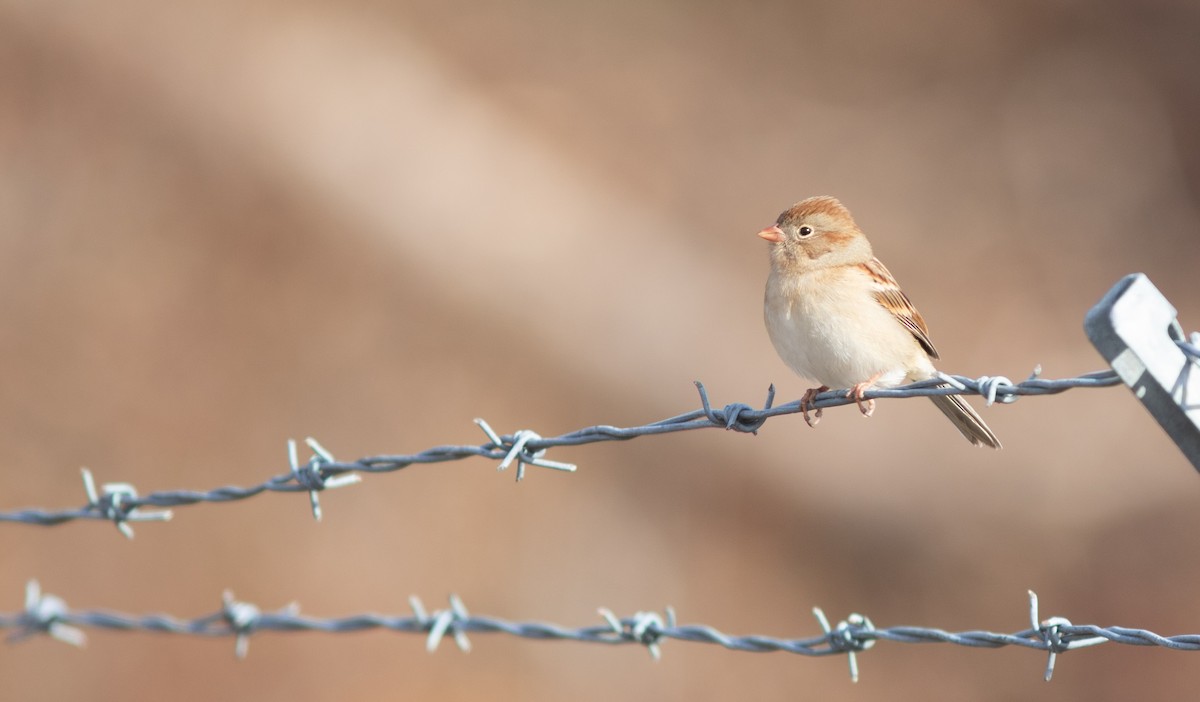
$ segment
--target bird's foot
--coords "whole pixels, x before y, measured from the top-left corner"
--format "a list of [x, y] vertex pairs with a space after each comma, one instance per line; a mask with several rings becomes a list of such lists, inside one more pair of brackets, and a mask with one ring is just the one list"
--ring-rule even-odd
[[875, 403], [874, 399], [864, 400], [864, 396], [865, 392], [873, 387], [879, 376], [876, 376], [864, 382], [856, 384], [848, 390], [846, 396], [854, 399], [860, 411], [864, 417], [869, 417], [873, 414], [875, 407]]
[[811, 418], [809, 413], [817, 395], [830, 389], [828, 386], [822, 386], [818, 388], [811, 388], [806, 391], [800, 401], [800, 407], [804, 421], [811, 427], [815, 427], [822, 417], [823, 409], [817, 407]]

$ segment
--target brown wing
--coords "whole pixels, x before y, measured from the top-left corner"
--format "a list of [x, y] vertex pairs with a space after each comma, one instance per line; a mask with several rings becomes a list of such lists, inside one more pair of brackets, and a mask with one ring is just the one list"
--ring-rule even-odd
[[914, 336], [931, 358], [937, 360], [939, 356], [929, 336], [928, 328], [923, 318], [900, 288], [891, 274], [878, 259], [873, 259], [869, 262], [861, 265], [876, 284], [875, 296], [878, 301]]

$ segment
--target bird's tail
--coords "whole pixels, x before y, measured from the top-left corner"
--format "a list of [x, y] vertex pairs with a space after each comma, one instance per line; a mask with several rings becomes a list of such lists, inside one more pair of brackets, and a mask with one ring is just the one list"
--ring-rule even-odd
[[954, 425], [963, 436], [976, 446], [986, 446], [997, 449], [1002, 448], [1000, 441], [979, 415], [960, 395], [942, 395], [929, 397], [938, 408]]

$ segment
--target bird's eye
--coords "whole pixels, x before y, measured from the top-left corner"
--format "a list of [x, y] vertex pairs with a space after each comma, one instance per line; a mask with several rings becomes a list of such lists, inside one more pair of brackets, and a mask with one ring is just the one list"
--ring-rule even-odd
[[807, 237], [813, 234], [813, 229], [808, 226], [801, 226], [798, 231], [801, 237]]

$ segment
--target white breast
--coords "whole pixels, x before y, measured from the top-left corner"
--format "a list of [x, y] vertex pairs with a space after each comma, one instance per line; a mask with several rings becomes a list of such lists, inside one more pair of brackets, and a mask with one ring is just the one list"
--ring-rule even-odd
[[768, 333], [779, 355], [796, 373], [833, 388], [846, 388], [878, 376], [875, 385], [889, 388], [913, 380], [928, 377], [934, 373], [931, 361], [913, 336], [875, 299], [872, 279], [861, 269], [851, 267], [815, 271], [799, 275], [781, 276], [772, 271], [767, 284], [764, 313]]

